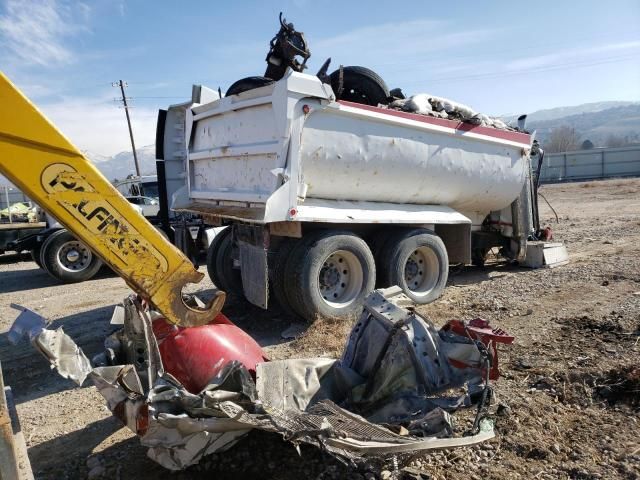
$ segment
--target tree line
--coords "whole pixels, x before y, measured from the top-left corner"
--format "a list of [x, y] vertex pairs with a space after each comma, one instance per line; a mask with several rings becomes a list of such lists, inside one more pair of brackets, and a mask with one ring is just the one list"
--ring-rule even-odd
[[551, 131], [547, 140], [543, 142], [544, 150], [550, 153], [589, 149], [597, 147], [603, 147], [614, 148], [640, 144], [640, 138], [636, 135], [632, 137], [612, 134], [608, 135], [604, 141], [604, 144], [598, 145], [594, 144], [591, 140], [587, 139], [582, 140], [580, 135], [574, 128], [567, 125], [563, 125], [555, 128]]

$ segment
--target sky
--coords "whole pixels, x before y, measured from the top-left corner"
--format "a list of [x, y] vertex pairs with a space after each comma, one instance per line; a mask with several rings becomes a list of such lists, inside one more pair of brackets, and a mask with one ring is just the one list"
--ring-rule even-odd
[[46, 0], [0, 0], [0, 68], [79, 148], [105, 157], [130, 148], [124, 112], [115, 99], [120, 93], [111, 83], [120, 79], [127, 81], [127, 96], [131, 98], [133, 127], [137, 147], [154, 143], [157, 109], [189, 99], [192, 83], [224, 90], [238, 78], [263, 74], [269, 41], [279, 28], [277, 16], [280, 11], [305, 35], [312, 54], [308, 72], [315, 73], [327, 57], [332, 57], [332, 70], [341, 65], [361, 65], [376, 71], [391, 88], [400, 87], [406, 94], [427, 93], [452, 98], [487, 114], [499, 115], [531, 112], [540, 109], [609, 100], [640, 100], [640, 0], [543, 1], [531, 2], [459, 0], [454, 2], [313, 0], [229, 2], [202, 1]]

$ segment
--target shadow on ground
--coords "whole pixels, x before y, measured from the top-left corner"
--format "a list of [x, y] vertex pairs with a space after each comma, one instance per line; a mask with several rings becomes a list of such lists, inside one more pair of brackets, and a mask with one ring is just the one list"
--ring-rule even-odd
[[[278, 434], [253, 430], [229, 450], [204, 457], [200, 463], [180, 472], [172, 472], [151, 460], [146, 456], [147, 448], [141, 445], [139, 438], [134, 436], [115, 442], [94, 454], [97, 447], [121, 428], [125, 428], [113, 416], [93, 423], [84, 428], [57, 437], [30, 448], [28, 452], [33, 465], [47, 465], [46, 469], [36, 470], [37, 479], [88, 478], [87, 458], [96, 456], [96, 463], [104, 468], [101, 478], [190, 480], [197, 479], [235, 480], [239, 478], [289, 480], [307, 478], [315, 478], [329, 467], [337, 475], [329, 478], [349, 478], [350, 469], [316, 448], [306, 445], [301, 445], [301, 456], [296, 452], [292, 444], [284, 441]], [[69, 455], [60, 455], [60, 452], [69, 452]]]
[[454, 286], [464, 286], [478, 284], [489, 281], [493, 281], [500, 278], [505, 274], [509, 273], [529, 271], [532, 270], [514, 264], [503, 262], [491, 262], [482, 267], [470, 266], [472, 265], [451, 267], [447, 284], [447, 287]]
[[[0, 357], [5, 383], [11, 386], [16, 400], [18, 404], [54, 393], [77, 387], [74, 382], [64, 379], [51, 370], [50, 366], [46, 359], [32, 347], [29, 341], [25, 338], [17, 345], [13, 345], [8, 342], [8, 332], [0, 334]], [[108, 306], [90, 310], [58, 319], [51, 323], [49, 328], [56, 329], [61, 326], [83, 350], [89, 358], [102, 351], [105, 337], [116, 329], [109, 323], [113, 310], [113, 306]]]
[[[0, 294], [5, 293], [17, 292], [25, 290], [33, 290], [50, 287], [53, 287], [64, 284], [58, 280], [52, 277], [44, 270], [38, 267], [35, 262], [30, 261], [29, 263], [33, 268], [11, 271], [0, 272]], [[90, 282], [104, 278], [111, 277], [115, 275], [110, 269], [103, 267], [94, 278], [82, 283]], [[0, 263], [15, 263], [13, 262], [7, 262], [3, 259]], [[5, 255], [0, 258], [9, 256]]]
[[[257, 341], [261, 347], [273, 346], [284, 343], [288, 340], [282, 338], [281, 333], [292, 324], [300, 325], [303, 329], [306, 323], [301, 320], [285, 316], [275, 305], [268, 310], [264, 310], [251, 304], [247, 301], [232, 295], [228, 295], [222, 312], [233, 322], [239, 327], [245, 331]], [[215, 295], [216, 289], [209, 289], [197, 292], [197, 294], [203, 301], [207, 301]]]
[[[88, 469], [87, 458], [93, 455], [94, 450], [111, 435], [125, 427], [114, 417], [109, 416], [77, 430], [56, 437], [29, 448], [28, 452], [37, 479], [82, 478], [87, 478]], [[98, 455], [102, 460], [107, 459], [112, 468], [114, 476], [107, 478], [170, 478], [171, 473], [146, 457], [146, 448], [141, 446], [138, 437], [131, 437], [108, 447]], [[47, 469], [39, 470], [37, 465], [47, 465]]]

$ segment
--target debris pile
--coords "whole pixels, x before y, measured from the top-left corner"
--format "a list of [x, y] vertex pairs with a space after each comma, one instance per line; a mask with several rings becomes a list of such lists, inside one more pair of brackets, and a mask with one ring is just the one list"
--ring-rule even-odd
[[[250, 358], [229, 360], [231, 350], [218, 348], [233, 337], [220, 330], [218, 339], [208, 340], [215, 348], [204, 354], [194, 355], [194, 360], [211, 369], [211, 378], [200, 384], [168, 360], [176, 352], [203, 351], [199, 343], [184, 336], [180, 350], [165, 344], [170, 325], [135, 296], [128, 297], [114, 313], [113, 322], [124, 326], [105, 341], [106, 351], [90, 361], [63, 330], [46, 330], [44, 318], [24, 308], [11, 329], [11, 339], [15, 342], [25, 333], [62, 376], [75, 380], [80, 386], [88, 377], [106, 400], [108, 408], [149, 447], [148, 456], [170, 470], [179, 470], [199, 462], [205, 456], [228, 449], [253, 428], [278, 434], [297, 447], [302, 443], [314, 445], [350, 464], [365, 458], [382, 458], [404, 453], [472, 445], [494, 437], [493, 421], [486, 412], [493, 395], [489, 380], [498, 377], [496, 343], [509, 343], [514, 339], [480, 319], [469, 322], [453, 321], [438, 330], [430, 321], [416, 314], [398, 286], [373, 292], [367, 299], [361, 316], [353, 328], [341, 359], [310, 358], [269, 361], [258, 357], [252, 366]], [[462, 436], [456, 436], [451, 414], [461, 407], [477, 406], [477, 413], [472, 428]]]
[[398, 110], [434, 117], [461, 121], [475, 125], [479, 125], [503, 130], [516, 131], [520, 131], [519, 129], [508, 125], [498, 118], [490, 116], [477, 112], [468, 106], [443, 97], [421, 93], [412, 96], [406, 99], [396, 99], [388, 105], [388, 108]]

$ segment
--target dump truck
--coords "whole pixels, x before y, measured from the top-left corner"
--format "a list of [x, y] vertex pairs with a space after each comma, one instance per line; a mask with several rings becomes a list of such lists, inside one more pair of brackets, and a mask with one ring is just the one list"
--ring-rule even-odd
[[[190, 360], [202, 367], [223, 365], [226, 373], [238, 372], [251, 388], [251, 371], [275, 369], [262, 377], [262, 385], [291, 385], [290, 380], [271, 382], [290, 367], [267, 362], [259, 345], [220, 313], [228, 291], [268, 309], [270, 290], [283, 311], [311, 320], [317, 316], [345, 318], [362, 313], [348, 344], [362, 340], [366, 348], [346, 350], [342, 363], [351, 369], [363, 353], [363, 366], [382, 363], [400, 328], [408, 335], [396, 348], [420, 363], [411, 376], [425, 380], [424, 371], [447, 370], [438, 374], [431, 393], [446, 384], [455, 388], [473, 378], [478, 409], [472, 432], [465, 440], [442, 443], [432, 431], [426, 439], [403, 437], [381, 429], [390, 442], [383, 447], [392, 453], [475, 443], [493, 437], [493, 425], [485, 418], [496, 351], [489, 352], [489, 346], [514, 340], [485, 322], [451, 324], [442, 333], [406, 305], [432, 302], [443, 292], [450, 264], [481, 263], [490, 248], [500, 247], [505, 257], [534, 265], [564, 261], [540, 235], [532, 161], [543, 154], [527, 132], [465, 122], [393, 108], [392, 94], [374, 73], [361, 67], [341, 67], [329, 76], [327, 61], [315, 76], [302, 73], [309, 55], [303, 35], [281, 20], [281, 30], [272, 41], [265, 76], [242, 79], [231, 86], [225, 95], [203, 86], [194, 86], [191, 99], [160, 112], [157, 131], [158, 185], [162, 188], [160, 204], [171, 200], [171, 211], [199, 214], [207, 224], [223, 227], [208, 247], [207, 270], [218, 290], [207, 304], [181, 294], [184, 285], [202, 280], [192, 261], [139, 213], [4, 75], [0, 74], [0, 100], [11, 116], [0, 117], [0, 171], [126, 281], [136, 295], [124, 302], [125, 364], [108, 364], [107, 371], [115, 374], [114, 393], [122, 400], [121, 381], [137, 380], [125, 397], [139, 408], [160, 380], [181, 391], [196, 369], [184, 368]], [[63, 330], [47, 331], [45, 318], [17, 305], [21, 313], [10, 334], [15, 337], [26, 335], [61, 371], [70, 366], [80, 385], [88, 375], [101, 376]], [[231, 443], [247, 430], [262, 426], [292, 439], [310, 434], [265, 421], [262, 402], [256, 402], [255, 419], [225, 403], [223, 414], [243, 425], [227, 423], [215, 433], [231, 434]], [[189, 375], [182, 381], [162, 353], [168, 338], [189, 327], [189, 336], [210, 335], [215, 352], [204, 359], [194, 353], [189, 342], [176, 368]], [[15, 468], [25, 447], [9, 417], [12, 409], [3, 395], [0, 411], [3, 429], [0, 456]], [[322, 446], [328, 408], [341, 429], [353, 416], [330, 402], [300, 412], [300, 425], [314, 425], [305, 419], [322, 420], [312, 429]], [[185, 442], [156, 451], [170, 468], [181, 469], [199, 459], [190, 455], [185, 463], [175, 462]], [[147, 409], [117, 409], [136, 433], [149, 418]], [[371, 441], [370, 424], [352, 424], [355, 451], [363, 450], [362, 441]], [[369, 397], [375, 382], [358, 383], [379, 371], [358, 372], [346, 376]], [[467, 370], [450, 385], [441, 378], [462, 370]], [[73, 361], [58, 362], [52, 350], [73, 357]], [[346, 450], [345, 439], [334, 438], [339, 452]], [[366, 323], [384, 327], [385, 338], [378, 328], [359, 328]], [[218, 358], [220, 343], [232, 354]], [[407, 386], [411, 392], [424, 392], [411, 381]], [[273, 401], [286, 400], [288, 392], [279, 392]], [[342, 431], [333, 426], [329, 430], [342, 438]], [[200, 383], [192, 388], [207, 396]], [[124, 380], [124, 371], [137, 374]], [[432, 346], [442, 341], [442, 352]], [[143, 388], [139, 374], [149, 383]]]
[[286, 310], [310, 320], [316, 315], [344, 318], [359, 311], [363, 298], [377, 286], [399, 285], [416, 304], [430, 303], [441, 295], [446, 284], [450, 264], [481, 264], [490, 248], [499, 247], [506, 258], [527, 264], [534, 251], [544, 250], [551, 264], [550, 248], [565, 248], [540, 241], [536, 196], [535, 165], [543, 154], [528, 132], [498, 129], [338, 99], [331, 86], [316, 76], [289, 70], [281, 80], [219, 99], [210, 89], [194, 88], [193, 101], [172, 106], [159, 117], [158, 154], [175, 180], [172, 209], [202, 214], [206, 223], [231, 226], [209, 247], [208, 266], [213, 283], [266, 309], [272, 297]]

